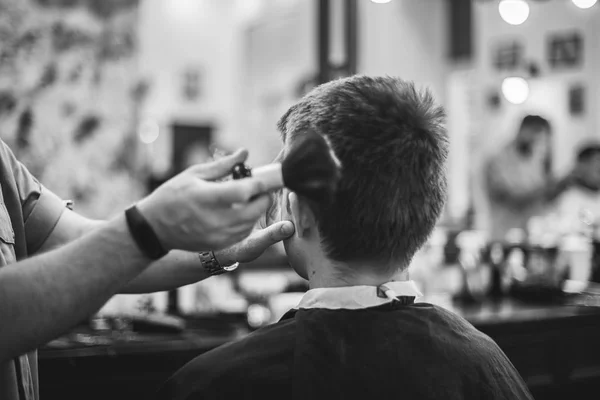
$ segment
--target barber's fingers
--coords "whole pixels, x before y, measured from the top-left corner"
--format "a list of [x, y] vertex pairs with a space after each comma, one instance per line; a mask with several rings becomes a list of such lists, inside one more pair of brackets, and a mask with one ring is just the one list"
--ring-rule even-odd
[[256, 229], [257, 223], [260, 218], [270, 206], [272, 200], [270, 196], [266, 195], [260, 195], [245, 203], [234, 203], [223, 215], [223, 219], [229, 227], [231, 235], [245, 232], [247, 236], [251, 232]]
[[265, 193], [265, 185], [260, 181], [251, 177], [243, 179], [216, 183], [212, 183], [211, 192], [212, 201], [223, 206], [238, 203], [247, 203], [257, 195]]
[[254, 241], [253, 245], [260, 248], [262, 252], [268, 247], [289, 237], [295, 233], [295, 225], [290, 221], [279, 221], [263, 229], [255, 230], [251, 235]]
[[241, 221], [246, 221], [255, 225], [262, 216], [264, 216], [266, 212], [269, 208], [271, 206], [272, 200], [271, 196], [264, 194], [252, 199], [252, 201], [243, 205], [239, 205], [237, 208], [237, 217]]
[[243, 149], [238, 149], [235, 153], [218, 159], [212, 162], [200, 164], [190, 167], [189, 171], [197, 177], [204, 180], [215, 180], [220, 179], [229, 175], [232, 169], [236, 164], [245, 162], [248, 156], [248, 151]]

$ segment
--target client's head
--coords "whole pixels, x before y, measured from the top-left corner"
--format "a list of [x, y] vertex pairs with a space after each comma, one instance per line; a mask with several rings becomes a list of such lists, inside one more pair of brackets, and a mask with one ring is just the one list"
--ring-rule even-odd
[[336, 270], [341, 274], [387, 276], [407, 268], [416, 251], [424, 244], [434, 227], [444, 205], [446, 194], [445, 160], [447, 156], [447, 137], [443, 124], [445, 111], [436, 104], [430, 92], [417, 90], [413, 83], [392, 77], [356, 76], [334, 81], [317, 87], [286, 112], [277, 124], [284, 141], [283, 158], [291, 144], [310, 129], [324, 136], [342, 165], [342, 175], [336, 195], [330, 204], [317, 204], [284, 189], [275, 203], [282, 219], [292, 220], [296, 226], [296, 234], [284, 243], [290, 263], [301, 276], [310, 278], [324, 268]]

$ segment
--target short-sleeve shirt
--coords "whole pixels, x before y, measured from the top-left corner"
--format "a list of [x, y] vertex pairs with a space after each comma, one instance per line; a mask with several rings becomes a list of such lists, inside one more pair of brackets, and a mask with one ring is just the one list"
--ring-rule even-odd
[[[8, 146], [0, 139], [0, 268], [25, 258], [36, 253], [53, 230], [65, 208], [62, 200], [40, 184], [16, 158]], [[0, 400], [38, 400], [37, 354], [35, 351], [19, 357], [9, 362], [0, 364]], [[9, 325], [10, 321], [0, 321], [0, 330], [5, 323]]]

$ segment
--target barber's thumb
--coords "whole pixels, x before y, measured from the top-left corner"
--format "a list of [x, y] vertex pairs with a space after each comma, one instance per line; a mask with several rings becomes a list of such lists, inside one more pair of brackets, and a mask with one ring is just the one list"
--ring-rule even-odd
[[294, 234], [295, 230], [294, 224], [290, 221], [282, 221], [273, 224], [264, 229], [260, 231], [261, 238], [259, 239], [262, 243], [265, 248], [290, 237]]
[[240, 149], [229, 155], [208, 163], [198, 165], [191, 167], [190, 171], [203, 180], [215, 180], [223, 178], [231, 174], [233, 167], [237, 164], [245, 162], [248, 156], [248, 151], [244, 149]]

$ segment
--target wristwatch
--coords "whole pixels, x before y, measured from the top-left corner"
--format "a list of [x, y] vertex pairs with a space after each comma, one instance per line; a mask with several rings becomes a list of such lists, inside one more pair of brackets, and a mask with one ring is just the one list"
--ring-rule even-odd
[[239, 265], [239, 261], [229, 266], [222, 266], [216, 258], [214, 252], [210, 251], [208, 252], [203, 252], [199, 253], [199, 258], [203, 268], [208, 272], [210, 276], [220, 275], [224, 273], [234, 271]]

